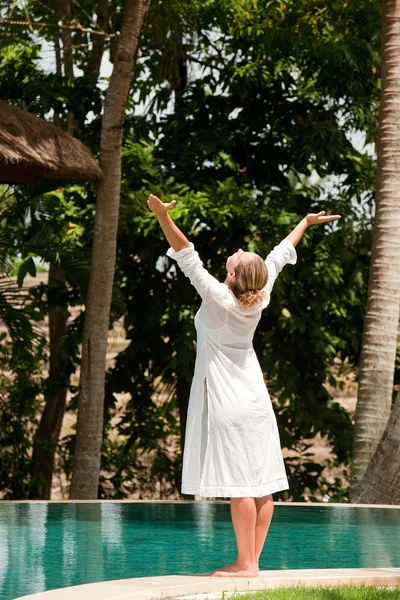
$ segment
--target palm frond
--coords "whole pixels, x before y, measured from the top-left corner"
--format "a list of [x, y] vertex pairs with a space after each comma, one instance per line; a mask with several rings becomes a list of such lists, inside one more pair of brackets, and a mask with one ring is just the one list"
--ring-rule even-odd
[[22, 292], [14, 280], [10, 279], [8, 275], [0, 275], [0, 323], [5, 327], [14, 343], [19, 342], [28, 342], [34, 345], [38, 344], [42, 334], [32, 323], [30, 311], [25, 309], [25, 304], [27, 288]]

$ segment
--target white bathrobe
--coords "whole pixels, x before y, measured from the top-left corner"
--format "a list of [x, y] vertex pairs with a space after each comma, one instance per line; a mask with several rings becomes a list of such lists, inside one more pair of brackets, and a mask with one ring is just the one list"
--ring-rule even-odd
[[295, 264], [297, 260], [295, 248], [289, 240], [285, 239], [271, 251], [265, 261], [268, 271], [268, 281], [265, 288], [266, 298], [261, 306], [246, 309], [238, 300], [226, 284], [218, 282], [204, 267], [193, 245], [176, 252], [170, 247], [167, 252], [168, 256], [174, 258], [203, 300], [194, 320], [197, 333], [197, 350], [194, 375], [190, 392], [183, 459], [182, 485], [181, 492], [206, 497], [261, 497], [289, 488], [282, 455], [276, 418], [258, 359], [253, 348], [253, 334], [260, 319], [262, 310], [269, 304], [271, 291], [277, 276], [286, 263]]

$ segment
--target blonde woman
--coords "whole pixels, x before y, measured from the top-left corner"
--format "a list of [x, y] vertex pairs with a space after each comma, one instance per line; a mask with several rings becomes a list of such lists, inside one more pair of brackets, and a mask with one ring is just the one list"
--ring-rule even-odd
[[238, 553], [235, 563], [220, 568], [207, 575], [222, 577], [257, 577], [259, 573], [259, 559], [273, 514], [272, 494], [289, 488], [283, 460], [277, 423], [270, 398], [252, 342], [254, 333], [263, 309], [268, 306], [273, 285], [285, 264], [296, 264], [297, 258], [295, 247], [308, 226], [339, 219], [340, 215], [324, 216], [325, 211], [306, 216], [283, 241], [271, 251], [265, 261], [257, 254], [240, 249], [226, 260], [227, 277], [222, 284], [205, 269], [193, 245], [174, 223], [168, 212], [176, 202], [164, 203], [151, 194], [147, 201], [149, 208], [155, 213], [170, 246], [166, 254], [174, 259], [203, 299], [194, 321], [197, 333], [197, 349], [195, 370], [190, 393], [183, 458], [182, 484], [181, 493], [208, 497], [229, 497], [232, 521], [235, 533]]

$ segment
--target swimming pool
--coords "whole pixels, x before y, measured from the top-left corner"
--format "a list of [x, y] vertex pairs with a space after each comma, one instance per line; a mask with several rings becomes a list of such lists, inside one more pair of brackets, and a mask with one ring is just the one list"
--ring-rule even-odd
[[[91, 503], [0, 503], [0, 600], [11, 600], [23, 595], [85, 583], [125, 578], [177, 574], [195, 574], [204, 573], [235, 560], [236, 556], [235, 539], [231, 523], [229, 503], [207, 502], [107, 502]], [[276, 503], [273, 519], [260, 562], [260, 569], [400, 567], [400, 508], [355, 507], [350, 505], [297, 505]]]

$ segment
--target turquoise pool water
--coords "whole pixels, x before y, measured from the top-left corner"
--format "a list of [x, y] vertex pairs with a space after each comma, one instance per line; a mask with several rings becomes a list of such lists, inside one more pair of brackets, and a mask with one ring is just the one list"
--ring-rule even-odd
[[[22, 595], [84, 583], [124, 578], [176, 574], [204, 573], [233, 561], [236, 557], [235, 539], [231, 523], [229, 504], [208, 502], [188, 503], [4, 503], [0, 503], [0, 600], [12, 600]], [[277, 503], [274, 516], [260, 562], [260, 569], [333, 568], [346, 567], [400, 567], [400, 509], [357, 507], [349, 505], [305, 506], [281, 505]]]

